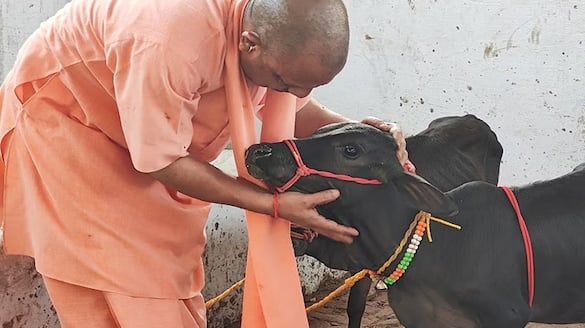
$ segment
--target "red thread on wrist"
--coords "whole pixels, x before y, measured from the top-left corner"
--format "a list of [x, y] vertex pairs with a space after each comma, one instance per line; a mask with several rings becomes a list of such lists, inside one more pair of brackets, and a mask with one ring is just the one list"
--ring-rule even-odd
[[274, 218], [278, 218], [279, 199], [279, 195], [278, 192], [274, 192], [273, 195], [273, 216]]

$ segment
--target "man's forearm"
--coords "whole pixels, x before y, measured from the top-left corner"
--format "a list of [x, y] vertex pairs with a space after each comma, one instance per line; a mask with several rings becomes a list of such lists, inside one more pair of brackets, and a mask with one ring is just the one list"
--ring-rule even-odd
[[222, 204], [230, 205], [254, 211], [259, 213], [268, 214], [272, 214], [272, 195], [260, 188], [250, 183], [237, 179], [226, 174], [212, 165], [187, 156], [187, 157], [180, 158], [163, 169], [149, 174], [167, 186], [191, 197], [208, 202]]

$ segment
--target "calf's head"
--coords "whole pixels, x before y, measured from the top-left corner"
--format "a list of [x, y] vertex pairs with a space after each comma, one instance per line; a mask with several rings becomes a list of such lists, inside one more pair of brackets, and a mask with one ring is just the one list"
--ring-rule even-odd
[[[420, 177], [405, 172], [394, 154], [397, 148], [395, 140], [390, 135], [368, 125], [357, 123], [338, 123], [321, 128], [312, 136], [294, 141], [301, 159], [309, 168], [352, 177], [380, 181], [380, 185], [364, 185], [354, 182], [315, 174], [302, 177], [291, 186], [290, 190], [307, 193], [311, 193], [331, 188], [339, 189], [341, 194], [338, 200], [322, 207], [326, 210], [326, 215], [342, 224], [356, 227], [373, 228], [364, 226], [366, 218], [356, 214], [363, 210], [363, 206], [405, 206], [413, 210], [424, 210], [439, 216], [449, 216], [457, 213], [457, 208], [453, 202], [440, 191]], [[283, 186], [294, 176], [298, 166], [290, 149], [284, 142], [256, 144], [250, 147], [246, 154], [246, 163], [248, 171], [254, 177], [262, 180], [275, 187]], [[352, 215], [338, 215], [341, 208]], [[373, 199], [386, 200], [381, 203]], [[389, 210], [385, 208], [379, 211]]]

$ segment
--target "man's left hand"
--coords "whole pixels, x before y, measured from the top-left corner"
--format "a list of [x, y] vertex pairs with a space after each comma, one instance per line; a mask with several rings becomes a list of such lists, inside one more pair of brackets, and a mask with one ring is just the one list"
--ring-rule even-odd
[[361, 122], [375, 127], [383, 131], [390, 133], [396, 141], [398, 148], [396, 152], [397, 157], [402, 166], [406, 168], [410, 167], [414, 172], [414, 167], [412, 163], [408, 160], [408, 153], [406, 147], [406, 143], [404, 135], [402, 129], [395, 123], [386, 122], [382, 120], [375, 117], [367, 116], [369, 117], [364, 118]]

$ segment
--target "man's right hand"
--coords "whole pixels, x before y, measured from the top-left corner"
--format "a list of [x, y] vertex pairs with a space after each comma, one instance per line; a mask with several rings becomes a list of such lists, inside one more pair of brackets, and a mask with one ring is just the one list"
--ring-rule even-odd
[[306, 194], [295, 192], [286, 192], [279, 195], [279, 208], [278, 210], [279, 216], [303, 227], [308, 228], [333, 240], [349, 244], [359, 233], [356, 229], [339, 224], [334, 221], [321, 216], [316, 210], [316, 206], [326, 204], [333, 201], [339, 197], [339, 190], [332, 189], [310, 194]]

